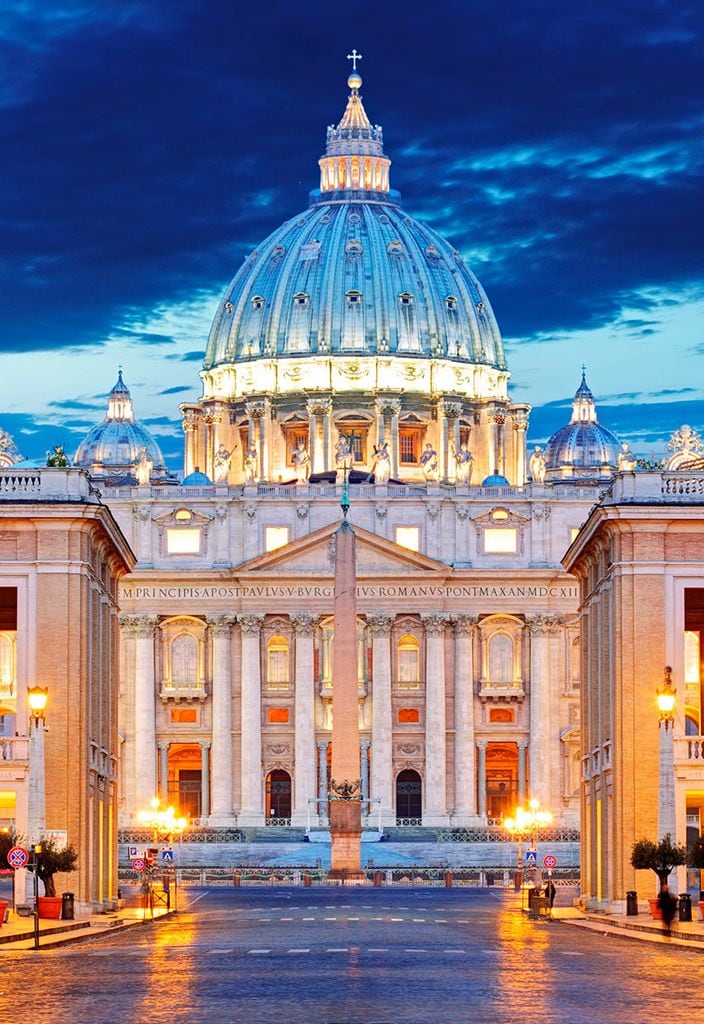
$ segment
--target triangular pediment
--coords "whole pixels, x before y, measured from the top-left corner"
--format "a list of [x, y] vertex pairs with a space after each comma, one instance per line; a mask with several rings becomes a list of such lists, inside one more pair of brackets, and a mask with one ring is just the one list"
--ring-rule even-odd
[[[304, 537], [241, 564], [234, 569], [238, 575], [245, 572], [272, 572], [289, 574], [310, 573], [333, 575], [334, 535], [340, 524], [338, 520]], [[357, 576], [389, 574], [448, 574], [447, 565], [373, 534], [358, 526], [353, 525], [356, 541]]]

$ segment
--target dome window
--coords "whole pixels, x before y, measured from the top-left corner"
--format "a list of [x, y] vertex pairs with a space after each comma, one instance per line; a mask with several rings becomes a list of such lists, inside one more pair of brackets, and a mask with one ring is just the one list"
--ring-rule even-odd
[[484, 304], [483, 301], [478, 301], [476, 304], [476, 308], [477, 312], [482, 312], [484, 308]]
[[494, 522], [505, 522], [509, 517], [509, 513], [507, 509], [503, 508], [496, 508], [491, 512], [491, 517]]
[[440, 254], [436, 246], [432, 244], [427, 247], [425, 251], [426, 257], [428, 261], [432, 265], [437, 265], [440, 261]]
[[399, 239], [394, 239], [388, 244], [387, 249], [387, 253], [391, 256], [404, 255], [404, 248], [402, 243]]
[[232, 302], [228, 301], [224, 303], [224, 307], [225, 313], [229, 315], [232, 314], [234, 308]]
[[321, 244], [319, 240], [315, 239], [301, 246], [300, 255], [300, 261], [309, 261], [318, 259], [321, 248]]
[[445, 300], [445, 305], [448, 310], [457, 310], [457, 298], [452, 295], [448, 295]]
[[307, 306], [309, 302], [309, 297], [306, 293], [300, 292], [295, 294], [294, 299], [294, 305], [302, 307]]
[[351, 257], [355, 257], [362, 254], [362, 245], [360, 241], [356, 239], [354, 239], [347, 242], [345, 249], [347, 255]]
[[414, 298], [412, 294], [408, 292], [403, 292], [399, 294], [399, 302], [401, 306], [411, 306], [414, 302]]
[[272, 251], [271, 258], [272, 262], [276, 262], [280, 261], [284, 257], [286, 250], [282, 245], [276, 245]]
[[355, 212], [351, 212], [348, 219], [350, 223], [359, 223], [361, 219], [360, 215]]
[[256, 296], [251, 299], [252, 306], [255, 311], [258, 311], [264, 308], [265, 302], [264, 298], [260, 296]]
[[360, 304], [362, 300], [362, 293], [358, 291], [354, 290], [346, 291], [346, 298], [348, 305], [353, 305]]

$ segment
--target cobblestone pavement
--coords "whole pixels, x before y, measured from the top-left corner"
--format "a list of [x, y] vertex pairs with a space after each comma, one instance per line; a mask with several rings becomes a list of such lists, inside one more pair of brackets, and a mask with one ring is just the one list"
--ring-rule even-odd
[[522, 913], [513, 893], [459, 889], [266, 889], [193, 889], [181, 894], [186, 907], [178, 916], [99, 940], [41, 952], [0, 953], [0, 1024], [26, 1019], [36, 1024], [111, 1024], [230, 1021], [258, 1024], [434, 1024], [475, 1021], [490, 1024], [544, 1024], [691, 1022], [701, 1011], [702, 954], [673, 947], [651, 946], [571, 928], [556, 922], [531, 922]]

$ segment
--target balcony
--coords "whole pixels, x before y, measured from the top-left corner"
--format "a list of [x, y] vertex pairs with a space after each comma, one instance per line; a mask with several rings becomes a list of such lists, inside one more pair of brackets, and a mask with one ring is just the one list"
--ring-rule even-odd
[[511, 681], [495, 681], [482, 679], [480, 683], [479, 696], [482, 701], [490, 700], [513, 701], [519, 702], [523, 700], [525, 696], [523, 680], [520, 679]]
[[162, 701], [199, 701], [203, 703], [207, 696], [205, 684], [205, 680], [187, 681], [182, 682], [170, 680], [162, 680], [159, 695]]
[[29, 758], [29, 741], [28, 737], [0, 737], [0, 769], [8, 766], [19, 767], [27, 767]]
[[675, 766], [680, 769], [688, 768], [693, 769], [699, 769], [696, 777], [704, 777], [704, 736], [700, 735], [674, 737], [674, 754]]

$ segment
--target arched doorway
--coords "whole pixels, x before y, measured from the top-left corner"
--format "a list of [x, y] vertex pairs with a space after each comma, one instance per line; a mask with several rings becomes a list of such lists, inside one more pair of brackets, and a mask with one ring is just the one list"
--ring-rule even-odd
[[412, 769], [404, 769], [398, 775], [396, 781], [396, 824], [422, 825], [422, 783], [419, 773]]
[[288, 772], [282, 769], [275, 769], [268, 774], [266, 782], [266, 812], [267, 824], [290, 824], [291, 812], [291, 795], [292, 791], [291, 778]]

